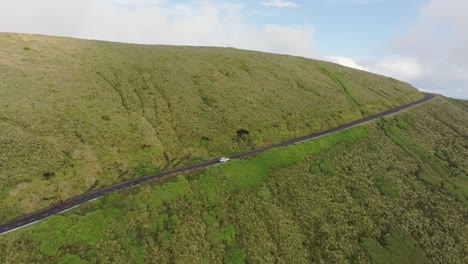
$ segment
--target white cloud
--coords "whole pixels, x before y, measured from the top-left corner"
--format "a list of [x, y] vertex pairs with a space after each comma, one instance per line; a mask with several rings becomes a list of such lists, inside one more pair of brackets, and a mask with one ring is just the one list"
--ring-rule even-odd
[[[443, 94], [450, 96], [468, 99], [468, 52], [465, 51], [468, 46], [468, 16], [465, 14], [468, 9], [468, 1], [464, 0], [430, 0], [421, 10], [416, 23], [404, 34], [395, 39], [390, 45], [386, 52], [388, 55], [395, 56], [402, 58], [411, 58], [412, 61], [406, 61], [406, 66], [400, 66], [393, 65], [393, 69], [398, 69], [406, 74], [401, 76], [403, 80], [410, 81], [416, 86], [431, 91], [443, 91]], [[392, 65], [388, 64], [381, 67], [391, 72]]]
[[369, 70], [372, 72], [402, 80], [409, 82], [416, 80], [424, 76], [424, 72], [423, 68], [421, 64], [418, 60], [414, 58], [409, 58], [398, 57], [394, 58], [388, 58], [382, 59], [378, 61], [373, 65], [368, 66]]
[[204, 1], [200, 3], [190, 2], [175, 4], [171, 1], [161, 0], [102, 0], [98, 1], [92, 0], [71, 1], [53, 0], [18, 0], [14, 1], [0, 1], [0, 32], [32, 33], [124, 42], [152, 44], [190, 45], [205, 46], [226, 46], [270, 52], [292, 54], [311, 57], [315, 54], [313, 45], [314, 29], [307, 25], [293, 25], [289, 26], [269, 25], [259, 25], [249, 22], [245, 17], [247, 13], [243, 5], [224, 2]]
[[367, 71], [390, 77], [397, 79], [409, 81], [415, 80], [423, 76], [423, 68], [417, 59], [411, 58], [400, 58], [402, 57], [386, 58], [380, 59], [376, 61], [359, 63], [353, 59], [348, 57], [336, 56], [329, 56], [325, 58], [340, 65], [365, 71]]
[[298, 4], [294, 2], [289, 1], [277, 0], [268, 0], [270, 1], [261, 2], [261, 5], [266, 6], [276, 7], [283, 8], [287, 8], [298, 7]]
[[[240, 29], [234, 33], [239, 41], [235, 42], [237, 47], [248, 49], [249, 47], [256, 46], [256, 50], [269, 51], [281, 51], [281, 53], [312, 58], [315, 55], [313, 43], [306, 40], [313, 40], [314, 30], [311, 26], [296, 26], [292, 28], [288, 26], [270, 25], [266, 25], [260, 28], [248, 28]], [[244, 39], [250, 39], [247, 41]]]
[[422, 8], [415, 24], [409, 27], [408, 31], [394, 39], [380, 56], [370, 60], [357, 62], [351, 58], [341, 57], [328, 57], [328, 59], [339, 64], [388, 76], [411, 83], [419, 89], [454, 97], [468, 99], [468, 53], [466, 49], [468, 45], [468, 17], [465, 12], [468, 8], [468, 0], [431, 0]]
[[276, 17], [280, 16], [280, 13], [278, 12], [274, 12], [262, 10], [252, 9], [253, 10], [248, 10], [246, 14], [248, 16], [255, 16], [272, 17]]
[[361, 70], [368, 71], [368, 69], [363, 66], [359, 64], [353, 59], [348, 57], [336, 56], [329, 56], [325, 58], [328, 60], [334, 62], [343, 66], [344, 66]]
[[385, 58], [381, 58], [375, 61], [357, 62], [353, 59], [348, 57], [336, 56], [329, 56], [325, 58], [332, 62], [348, 67], [371, 72], [401, 80], [410, 81], [416, 80], [424, 75], [424, 70], [421, 64], [418, 60], [414, 58], [392, 57]]
[[329, 4], [338, 5], [360, 5], [379, 4], [384, 3], [392, 1], [396, 1], [394, 0], [323, 0], [325, 1]]

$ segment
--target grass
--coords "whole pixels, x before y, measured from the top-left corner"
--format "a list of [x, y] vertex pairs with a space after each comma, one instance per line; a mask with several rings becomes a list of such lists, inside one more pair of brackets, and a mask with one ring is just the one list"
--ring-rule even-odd
[[[410, 85], [380, 76], [339, 66], [331, 63], [295, 57], [222, 48], [183, 47], [135, 45], [31, 35], [1, 33], [0, 38], [0, 147], [0, 190], [10, 190], [7, 194], [1, 191], [0, 221], [4, 221], [89, 190], [172, 167], [223, 156], [322, 130], [419, 99], [423, 96]], [[239, 137], [236, 132], [245, 130], [249, 133]]]
[[[306, 263], [314, 262], [329, 263], [465, 263], [466, 257], [468, 205], [458, 196], [466, 186], [467, 151], [466, 146], [466, 111], [451, 104], [445, 98], [439, 97], [432, 101], [394, 116], [312, 141], [272, 150], [244, 160], [234, 160], [221, 166], [172, 178], [163, 184], [146, 184], [134, 189], [111, 195], [35, 225], [0, 237], [0, 263], [29, 262], [138, 263], [165, 262], [198, 263], [257, 263], [261, 262]], [[445, 113], [444, 125], [439, 125], [437, 113]], [[450, 160], [458, 161], [456, 166], [450, 165]], [[434, 167], [434, 161], [440, 163], [440, 168]], [[434, 183], [424, 177], [434, 177]]]
[[[253, 188], [257, 188], [265, 183], [272, 172], [292, 165], [305, 159], [313, 153], [319, 153], [325, 149], [333, 148], [336, 144], [344, 142], [351, 142], [355, 140], [366, 136], [366, 132], [362, 127], [357, 127], [332, 136], [325, 140], [320, 138], [316, 140], [303, 143], [278, 149], [274, 149], [258, 155], [254, 158], [250, 158], [241, 160], [235, 160], [225, 165], [217, 177], [224, 189], [230, 192], [242, 192]], [[320, 164], [320, 171], [328, 175], [332, 175], [335, 173], [333, 166], [330, 162], [324, 162]]]
[[380, 237], [380, 241], [373, 239], [365, 239], [360, 243], [369, 255], [373, 263], [393, 263], [395, 264], [412, 262], [415, 263], [431, 263], [427, 258], [424, 253], [417, 245], [416, 241], [403, 230], [392, 228]]
[[[406, 120], [401, 117], [394, 118], [390, 121], [384, 118], [381, 125], [386, 135], [390, 138], [403, 150], [410, 155], [420, 163], [417, 174], [418, 179], [426, 183], [436, 187], [440, 187], [449, 193], [462, 203], [468, 206], [468, 193], [466, 187], [468, 181], [467, 168], [466, 163], [453, 157], [461, 154], [456, 152], [464, 153], [462, 140], [463, 142], [464, 138], [460, 133], [466, 133], [466, 127], [460, 126], [456, 122], [446, 123], [443, 124], [445, 129], [443, 132], [455, 138], [454, 141], [446, 140], [444, 144], [435, 147], [433, 143], [429, 146], [419, 143], [415, 140], [417, 128], [413, 128], [411, 124], [414, 120], [414, 117], [406, 115]], [[437, 117], [433, 119], [434, 124], [426, 125], [432, 129], [441, 124]], [[391, 187], [385, 187], [387, 193], [389, 192], [394, 193], [390, 196], [396, 196], [395, 191], [390, 191]], [[454, 121], [458, 119], [462, 117], [453, 117]], [[461, 111], [453, 111], [458, 114]], [[434, 136], [433, 132], [428, 134]], [[442, 109], [441, 104], [438, 109]], [[433, 114], [433, 110], [429, 114]], [[455, 131], [456, 135], [452, 135]], [[443, 102], [448, 103], [448, 100]], [[462, 121], [462, 124], [467, 121]]]
[[[175, 177], [164, 182], [147, 184], [94, 201], [26, 228], [0, 237], [0, 263], [7, 263], [271, 263], [347, 263], [466, 263], [468, 195], [467, 101], [438, 97], [428, 103], [390, 117], [312, 141], [273, 150], [202, 171]], [[0, 34], [0, 201], [0, 220], [3, 221], [91, 189], [169, 168], [242, 151], [328, 128], [419, 99], [422, 95], [411, 86], [392, 79], [315, 60], [232, 49], [133, 45], [29, 35]]]

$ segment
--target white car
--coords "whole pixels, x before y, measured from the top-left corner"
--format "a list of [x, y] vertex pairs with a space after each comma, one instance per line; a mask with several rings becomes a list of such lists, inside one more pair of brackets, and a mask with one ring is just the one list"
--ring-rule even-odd
[[223, 163], [230, 161], [229, 160], [231, 159], [226, 157], [222, 157], [218, 160]]

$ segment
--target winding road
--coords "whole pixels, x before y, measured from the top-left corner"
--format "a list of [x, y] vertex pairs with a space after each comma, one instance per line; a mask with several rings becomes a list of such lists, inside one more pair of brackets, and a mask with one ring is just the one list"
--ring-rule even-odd
[[[2, 235], [27, 226], [31, 225], [54, 215], [65, 212], [86, 202], [94, 200], [120, 190], [132, 188], [146, 182], [163, 179], [167, 177], [197, 169], [202, 169], [223, 163], [218, 160], [212, 160], [183, 167], [156, 174], [130, 180], [110, 186], [90, 191], [80, 195], [76, 196], [65, 201], [48, 207], [24, 216], [22, 216], [2, 224], [0, 224], [0, 235]], [[314, 139], [341, 131], [382, 117], [396, 113], [409, 108], [426, 102], [434, 98], [433, 94], [424, 93], [424, 98], [406, 105], [401, 106], [346, 124], [320, 132], [263, 147], [228, 157], [231, 159], [241, 159], [274, 148], [286, 146]]]

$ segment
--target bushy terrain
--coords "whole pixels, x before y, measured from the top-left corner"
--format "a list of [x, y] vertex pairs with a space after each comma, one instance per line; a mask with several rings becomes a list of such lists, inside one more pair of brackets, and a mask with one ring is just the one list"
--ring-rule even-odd
[[467, 102], [437, 97], [432, 101], [398, 114], [312, 141], [272, 150], [244, 160], [238, 160], [199, 172], [178, 176], [164, 183], [146, 184], [135, 189], [117, 193], [29, 227], [0, 237], [0, 262], [5, 263], [220, 263], [347, 263], [468, 263], [468, 257], [468, 113]]
[[133, 45], [30, 35], [0, 34], [0, 221], [4, 221], [92, 189], [173, 167], [230, 154], [322, 130], [422, 98], [422, 94], [409, 85], [392, 79], [315, 60], [232, 49]]

